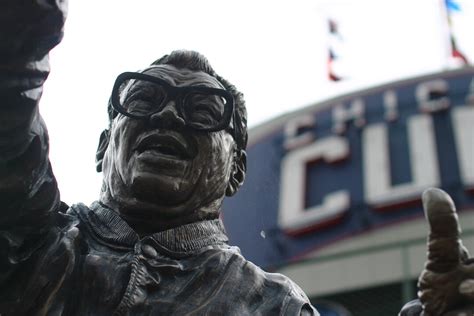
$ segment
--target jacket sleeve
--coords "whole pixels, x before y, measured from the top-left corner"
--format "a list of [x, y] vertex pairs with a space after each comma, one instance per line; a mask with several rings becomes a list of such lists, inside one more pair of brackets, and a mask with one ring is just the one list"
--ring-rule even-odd
[[291, 289], [287, 295], [285, 300], [286, 306], [282, 315], [314, 316], [320, 316], [320, 315], [314, 306], [310, 302], [308, 298], [301, 288], [295, 283], [289, 279]]
[[38, 103], [42, 93], [43, 85], [49, 73], [48, 51], [60, 42], [66, 13], [66, 3], [62, 0], [2, 0], [0, 7], [0, 303], [4, 302], [13, 291], [12, 287], [20, 286], [24, 276], [19, 270], [42, 244], [45, 233], [52, 227], [55, 213], [60, 205], [58, 188], [48, 158], [48, 136], [46, 128], [38, 110]]
[[422, 315], [423, 309], [423, 307], [419, 299], [417, 299], [409, 302], [405, 304], [399, 314], [399, 316], [418, 316]]

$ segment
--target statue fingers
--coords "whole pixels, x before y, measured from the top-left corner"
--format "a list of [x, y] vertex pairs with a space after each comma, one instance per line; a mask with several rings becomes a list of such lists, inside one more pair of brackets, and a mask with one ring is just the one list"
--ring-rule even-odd
[[467, 279], [460, 283], [459, 288], [458, 286], [459, 293], [473, 301], [474, 297], [474, 279]]
[[424, 304], [423, 307], [424, 311], [424, 315], [440, 316], [443, 315], [443, 314], [446, 309], [446, 302], [442, 301], [438, 301], [434, 300]]
[[432, 315], [436, 316], [441, 315], [446, 308], [446, 303], [442, 296], [440, 298], [438, 291], [430, 289], [426, 289], [418, 292], [418, 296], [423, 305], [423, 309], [426, 315]]
[[430, 227], [430, 232], [428, 240], [428, 261], [425, 267], [429, 270], [442, 273], [455, 269], [458, 265], [464, 256], [462, 244], [459, 239], [460, 229], [454, 203], [449, 195], [440, 189], [432, 188], [425, 191], [422, 196], [424, 211]]

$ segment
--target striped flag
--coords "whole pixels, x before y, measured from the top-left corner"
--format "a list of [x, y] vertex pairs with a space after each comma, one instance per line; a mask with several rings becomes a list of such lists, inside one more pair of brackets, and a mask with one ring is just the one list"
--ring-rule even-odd
[[328, 79], [335, 82], [342, 80], [344, 78], [337, 72], [337, 65], [339, 58], [338, 45], [342, 42], [342, 38], [339, 33], [338, 26], [337, 22], [332, 19], [328, 19], [329, 42], [328, 47], [328, 59], [327, 63]]
[[444, 5], [445, 5], [449, 34], [450, 52], [451, 50], [451, 58], [456, 61], [459, 62], [463, 65], [469, 64], [469, 62], [465, 55], [460, 51], [456, 42], [456, 38], [454, 33], [453, 24], [453, 20], [454, 16], [462, 11], [460, 4], [455, 0], [444, 0]]

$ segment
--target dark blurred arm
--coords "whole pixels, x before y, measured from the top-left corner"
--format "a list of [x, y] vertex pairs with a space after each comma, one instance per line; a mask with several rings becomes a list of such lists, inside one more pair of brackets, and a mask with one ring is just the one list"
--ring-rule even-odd
[[46, 127], [38, 112], [38, 103], [42, 93], [42, 86], [49, 73], [48, 51], [61, 41], [65, 13], [65, 1], [33, 0], [2, 0], [0, 4], [0, 286], [10, 278], [18, 266], [28, 259], [35, 250], [41, 246], [41, 236], [51, 227], [54, 213], [60, 205], [57, 187], [48, 158], [48, 137]]

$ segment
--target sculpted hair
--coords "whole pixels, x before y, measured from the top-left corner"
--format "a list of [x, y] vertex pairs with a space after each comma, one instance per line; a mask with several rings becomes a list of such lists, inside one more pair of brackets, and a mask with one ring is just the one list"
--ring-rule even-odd
[[[234, 124], [236, 129], [236, 141], [242, 149], [246, 148], [248, 138], [247, 129], [247, 113], [243, 94], [237, 90], [237, 88], [228, 81], [217, 74], [213, 69], [206, 57], [199, 53], [194, 51], [178, 50], [162, 57], [152, 63], [151, 66], [164, 64], [173, 66], [182, 69], [188, 69], [194, 71], [202, 71], [216, 78], [224, 87], [227, 91], [231, 93], [234, 99], [235, 116], [235, 120]], [[109, 101], [108, 111], [110, 123], [117, 114], [113, 109]]]

